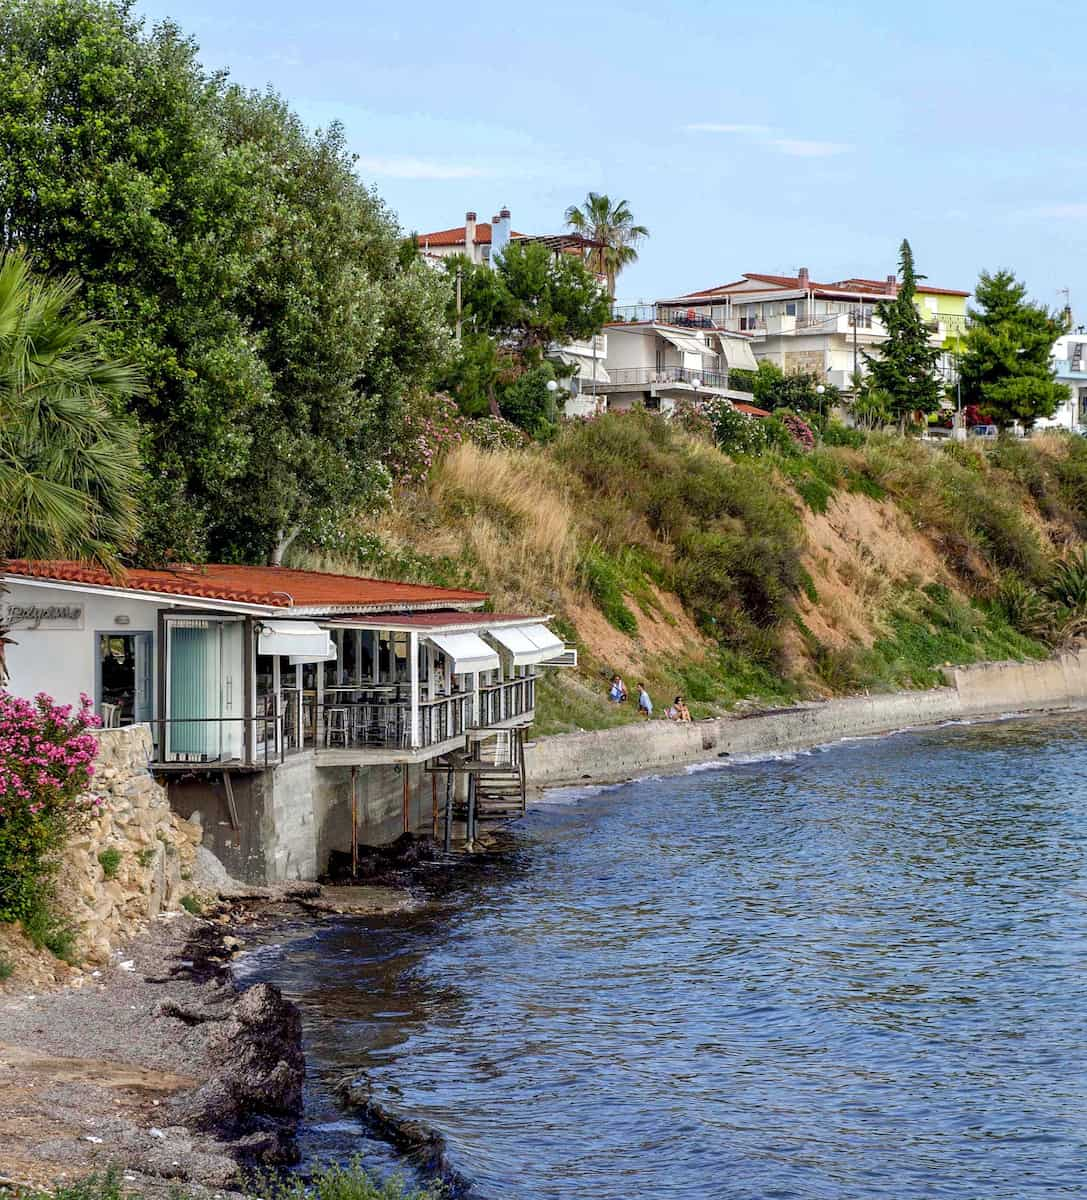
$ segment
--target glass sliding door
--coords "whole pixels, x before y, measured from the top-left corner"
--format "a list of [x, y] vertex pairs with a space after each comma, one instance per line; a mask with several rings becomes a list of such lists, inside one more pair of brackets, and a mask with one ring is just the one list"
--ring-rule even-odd
[[183, 618], [167, 620], [167, 669], [166, 756], [167, 760], [205, 762], [241, 759], [243, 747], [243, 623], [212, 618]]

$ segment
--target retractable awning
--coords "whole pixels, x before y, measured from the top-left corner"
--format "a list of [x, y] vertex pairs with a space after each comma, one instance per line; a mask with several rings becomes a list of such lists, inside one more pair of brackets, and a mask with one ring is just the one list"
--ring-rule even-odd
[[662, 337], [682, 352], [701, 355], [708, 357], [716, 357], [718, 351], [708, 345], [700, 338], [693, 336], [689, 336], [659, 329], [658, 331]]
[[263, 620], [260, 625], [257, 646], [259, 654], [293, 656], [305, 661], [322, 661], [336, 657], [335, 648], [327, 631], [314, 622], [298, 620]]
[[594, 365], [595, 367], [595, 380], [600, 383], [611, 383], [610, 377], [605, 367], [603, 358], [598, 356], [595, 360], [590, 356], [578, 354], [570, 351], [562, 351], [559, 356], [566, 364], [577, 368], [577, 378], [590, 382], [594, 379]]
[[500, 665], [499, 653], [474, 633], [449, 633], [447, 634], [432, 634], [426, 640], [440, 651], [451, 661], [453, 673], [457, 674], [478, 672], [497, 669]]
[[750, 345], [746, 339], [738, 338], [730, 338], [719, 333], [718, 337], [722, 353], [729, 368], [749, 370], [757, 370], [757, 362]]
[[494, 628], [487, 631], [488, 636], [505, 648], [511, 654], [513, 666], [529, 666], [538, 664], [556, 656], [565, 650], [564, 644], [542, 624], [529, 626], [511, 626]]

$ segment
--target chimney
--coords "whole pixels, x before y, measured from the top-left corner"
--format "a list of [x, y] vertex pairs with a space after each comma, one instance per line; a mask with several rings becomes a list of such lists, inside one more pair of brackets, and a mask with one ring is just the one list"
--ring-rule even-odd
[[807, 289], [810, 285], [809, 276], [809, 272], [807, 267], [800, 267], [798, 270], [798, 286], [802, 289]]
[[474, 211], [468, 211], [465, 216], [465, 253], [473, 263], [476, 261], [475, 245], [476, 239], [476, 222], [477, 216]]
[[510, 211], [507, 207], [503, 207], [492, 223], [491, 252], [491, 259], [492, 265], [497, 256], [501, 254], [509, 244], [511, 231], [511, 218]]
[[896, 293], [897, 287], [896, 275], [891, 274], [886, 277], [885, 289], [888, 294], [894, 295]]

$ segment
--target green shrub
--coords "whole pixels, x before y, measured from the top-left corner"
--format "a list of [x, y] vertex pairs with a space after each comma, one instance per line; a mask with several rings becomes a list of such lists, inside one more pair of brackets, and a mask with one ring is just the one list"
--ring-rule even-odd
[[199, 898], [190, 893], [180, 898], [180, 903], [183, 908], [192, 915], [199, 916], [203, 914], [204, 907]]
[[860, 430], [849, 427], [836, 420], [829, 420], [822, 433], [822, 443], [828, 446], [841, 446], [853, 448], [860, 448], [864, 446], [866, 439], [865, 434]]
[[135, 856], [138, 864], [141, 868], [146, 869], [152, 865], [156, 855], [156, 851], [150, 847], [145, 847], [136, 852]]
[[116, 877], [122, 860], [122, 855], [118, 849], [111, 847], [101, 852], [98, 856], [98, 860], [103, 872], [103, 876], [107, 881]]
[[10, 979], [14, 972], [14, 965], [6, 955], [0, 953], [0, 982]]
[[638, 628], [637, 619], [625, 602], [621, 573], [615, 562], [596, 546], [592, 546], [582, 556], [578, 564], [577, 575], [580, 584], [592, 598], [604, 616], [615, 628], [629, 636], [636, 635]]
[[1070, 609], [1087, 611], [1087, 549], [1082, 549], [1077, 553], [1073, 553], [1055, 564], [1045, 586], [1046, 595], [1053, 601]]
[[49, 898], [43, 895], [22, 918], [23, 930], [36, 948], [49, 950], [55, 957], [73, 965], [76, 961], [76, 932], [72, 925], [54, 914], [49, 906]]
[[[318, 1168], [304, 1180], [296, 1176], [263, 1174], [253, 1176], [239, 1194], [252, 1200], [332, 1200], [441, 1200], [444, 1190], [439, 1183], [420, 1189], [408, 1186], [397, 1175], [381, 1182], [368, 1172], [360, 1159], [354, 1158], [345, 1164]], [[29, 1190], [19, 1193], [25, 1200], [125, 1200], [130, 1197], [141, 1200], [142, 1193], [124, 1186], [121, 1168], [115, 1165], [103, 1172], [56, 1186], [50, 1194]], [[168, 1193], [172, 1200], [192, 1200], [198, 1194], [178, 1187]], [[159, 1194], [149, 1190], [148, 1196]]]

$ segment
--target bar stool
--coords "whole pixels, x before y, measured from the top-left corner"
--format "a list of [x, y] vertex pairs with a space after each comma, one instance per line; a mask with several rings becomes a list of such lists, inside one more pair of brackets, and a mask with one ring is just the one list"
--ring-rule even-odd
[[331, 746], [336, 738], [340, 739], [342, 747], [347, 749], [349, 735], [347, 723], [347, 709], [337, 706], [326, 708], [326, 745]]

